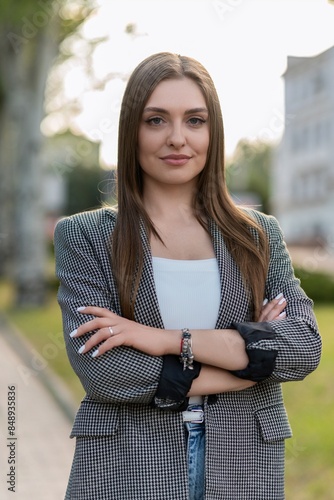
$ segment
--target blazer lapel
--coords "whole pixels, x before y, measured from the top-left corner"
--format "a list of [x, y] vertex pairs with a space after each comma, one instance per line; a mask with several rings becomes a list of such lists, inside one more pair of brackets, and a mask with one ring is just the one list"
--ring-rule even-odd
[[233, 321], [239, 321], [244, 319], [247, 315], [249, 307], [248, 300], [239, 268], [231, 256], [226, 246], [223, 236], [218, 228], [217, 224], [211, 219], [209, 228], [213, 242], [214, 249], [218, 264], [220, 274], [221, 288], [221, 298], [219, 311], [216, 326], [217, 329], [229, 327]]
[[142, 274], [136, 299], [135, 310], [135, 320], [146, 325], [163, 329], [164, 325], [161, 317], [159, 305], [155, 286], [151, 251], [144, 222], [140, 220], [140, 231], [143, 250], [143, 270]]

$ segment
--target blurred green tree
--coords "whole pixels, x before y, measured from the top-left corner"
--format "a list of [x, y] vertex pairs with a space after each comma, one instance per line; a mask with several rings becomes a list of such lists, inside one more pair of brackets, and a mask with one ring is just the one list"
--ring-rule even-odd
[[0, 198], [1, 205], [0, 216], [0, 275], [4, 275], [8, 269], [16, 287], [16, 305], [25, 306], [43, 303], [45, 296], [45, 278], [46, 256], [45, 225], [42, 202], [41, 166], [39, 154], [42, 140], [40, 126], [44, 113], [44, 92], [49, 71], [57, 56], [61, 42], [72, 35], [86, 18], [92, 9], [92, 0], [15, 0], [15, 6], [11, 0], [2, 0], [0, 7]]
[[103, 196], [102, 189], [99, 188], [103, 184], [105, 171], [104, 173], [96, 164], [94, 168], [88, 168], [79, 164], [75, 169], [66, 174], [66, 184], [67, 192], [66, 201], [64, 209], [65, 214], [71, 215], [75, 213], [100, 207]]
[[[71, 215], [75, 213], [99, 207], [105, 202], [112, 202], [115, 189], [114, 170], [106, 170], [101, 168], [99, 160], [99, 144], [81, 136], [75, 135], [68, 129], [65, 133], [55, 135], [46, 139], [42, 151], [42, 157], [48, 176], [60, 184], [61, 196], [55, 211], [49, 206], [49, 216], [57, 218], [64, 215]], [[51, 186], [57, 187], [52, 182]]]
[[260, 209], [266, 213], [270, 213], [270, 181], [272, 160], [273, 146], [267, 142], [255, 141], [253, 142], [243, 138], [237, 145], [232, 157], [227, 160], [227, 182], [229, 190], [231, 194], [236, 193], [243, 195], [255, 195], [259, 200], [261, 205]]

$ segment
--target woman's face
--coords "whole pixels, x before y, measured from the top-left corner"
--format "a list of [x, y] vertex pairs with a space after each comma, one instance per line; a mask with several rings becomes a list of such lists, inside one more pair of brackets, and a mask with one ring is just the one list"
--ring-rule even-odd
[[208, 111], [204, 97], [200, 89], [194, 81], [188, 78], [165, 80], [158, 84], [145, 105], [139, 127], [137, 151], [138, 160], [142, 170], [144, 188], [151, 186], [190, 184], [192, 187], [197, 181], [198, 176], [205, 166], [209, 142], [209, 134]]

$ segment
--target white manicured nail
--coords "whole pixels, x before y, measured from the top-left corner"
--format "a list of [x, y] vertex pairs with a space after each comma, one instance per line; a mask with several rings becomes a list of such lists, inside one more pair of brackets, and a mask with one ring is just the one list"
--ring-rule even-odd
[[70, 334], [71, 339], [72, 338], [76, 335], [77, 331], [77, 329], [73, 330]]
[[279, 316], [280, 317], [286, 316], [286, 312], [284, 311], [280, 313]]
[[263, 306], [264, 306], [268, 303], [268, 299], [266, 297], [263, 302]]
[[80, 347], [78, 351], [79, 354], [82, 354], [85, 349], [85, 345], [84, 345]]
[[275, 298], [276, 299], [281, 299], [279, 298], [283, 297], [283, 293], [279, 293]]
[[92, 353], [92, 357], [94, 358], [99, 354], [99, 350], [97, 349]]
[[286, 300], [284, 297], [278, 302], [278, 305], [282, 305]]
[[77, 308], [78, 313], [79, 312], [84, 310], [85, 309], [87, 308], [85, 306], [81, 306]]

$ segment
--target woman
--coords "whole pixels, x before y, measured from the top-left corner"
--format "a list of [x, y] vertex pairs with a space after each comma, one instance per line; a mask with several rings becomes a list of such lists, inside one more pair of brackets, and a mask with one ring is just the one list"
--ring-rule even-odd
[[292, 436], [281, 394], [281, 382], [304, 379], [319, 363], [321, 343], [310, 300], [298, 286], [277, 220], [256, 211], [239, 208], [232, 201], [225, 186], [223, 124], [218, 97], [212, 80], [201, 64], [190, 58], [168, 53], [159, 53], [146, 58], [133, 72], [124, 94], [119, 125], [118, 183], [118, 209], [105, 208], [68, 217], [58, 223], [55, 233], [56, 267], [60, 285], [58, 297], [63, 314], [64, 332], [69, 359], [87, 393], [77, 414], [71, 436], [76, 438], [76, 449], [66, 499], [158, 500], [244, 500], [279, 500], [284, 498], [284, 440]]

